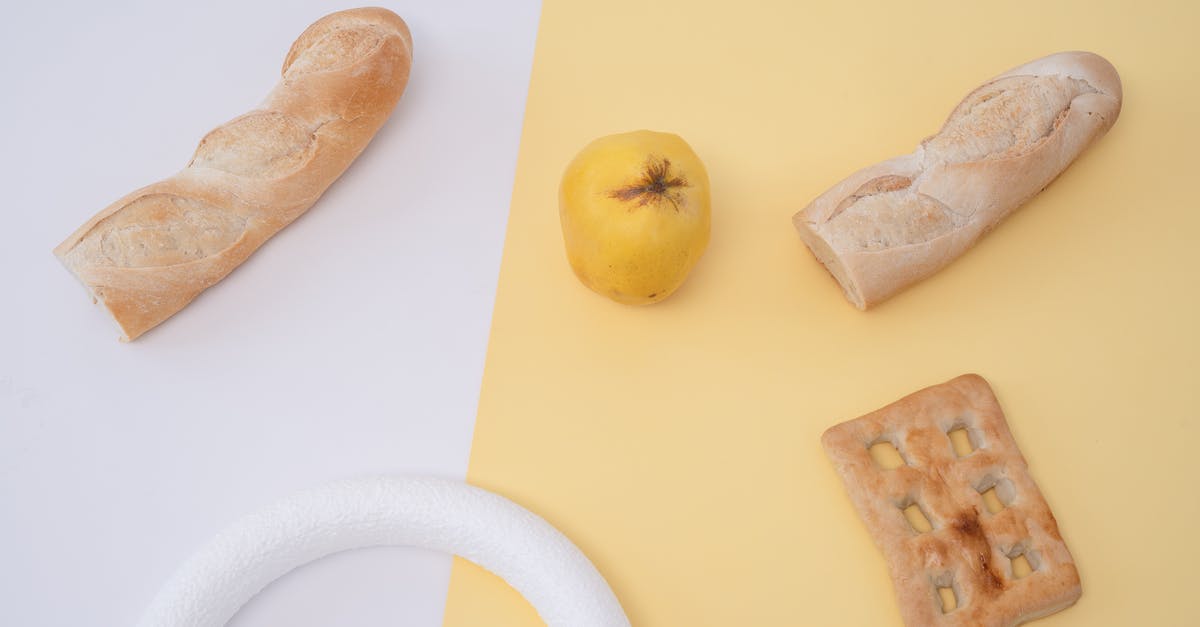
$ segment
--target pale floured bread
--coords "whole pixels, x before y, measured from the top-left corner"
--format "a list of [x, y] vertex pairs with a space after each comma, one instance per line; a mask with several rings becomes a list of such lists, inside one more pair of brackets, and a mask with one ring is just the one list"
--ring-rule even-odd
[[133, 192], [102, 210], [53, 251], [75, 275], [121, 326], [123, 340], [130, 341], [167, 319], [242, 263], [260, 245], [307, 210], [362, 151], [393, 110], [408, 80], [412, 50], [411, 36], [403, 19], [383, 8], [361, 8], [331, 14], [314, 23], [296, 40], [283, 63], [282, 78], [260, 107], [213, 130], [201, 142], [188, 166], [173, 176]]
[[910, 285], [932, 275], [969, 249], [977, 239], [1056, 178], [1089, 144], [1112, 127], [1121, 109], [1122, 87], [1116, 70], [1104, 58], [1088, 52], [1065, 52], [1044, 57], [1008, 71], [977, 88], [956, 107], [938, 133], [922, 142], [915, 152], [862, 169], [831, 188], [794, 216], [793, 222], [806, 244], [839, 282], [848, 299], [861, 310], [877, 304]]
[[[1071, 606], [1082, 595], [1078, 573], [1051, 511], [1030, 474], [988, 383], [978, 375], [964, 375], [940, 385], [927, 388], [864, 416], [827, 429], [821, 440], [861, 517], [885, 557], [894, 585], [903, 621], [912, 627], [926, 625], [996, 627], [1017, 625]], [[878, 443], [890, 443], [900, 455], [895, 469], [879, 463], [869, 449]], [[932, 528], [920, 532], [903, 510], [916, 506]], [[962, 428], [969, 445], [956, 450], [950, 433]], [[942, 594], [953, 595], [955, 602], [943, 605]], [[992, 491], [994, 507], [985, 506]]]

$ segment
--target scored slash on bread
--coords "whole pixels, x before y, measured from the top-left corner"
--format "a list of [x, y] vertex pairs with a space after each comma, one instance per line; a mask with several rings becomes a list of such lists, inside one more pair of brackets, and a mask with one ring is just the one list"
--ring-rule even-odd
[[129, 194], [103, 209], [53, 251], [118, 323], [124, 341], [132, 340], [170, 317], [237, 267], [268, 239], [305, 212], [356, 158], [389, 116], [408, 82], [413, 45], [405, 21], [385, 8], [362, 8], [333, 13], [312, 24], [293, 44], [283, 64], [281, 79], [260, 107], [217, 128], [202, 139], [190, 163], [179, 173]]
[[[1050, 509], [1028, 471], [1027, 464], [1011, 434], [1002, 411], [987, 381], [976, 375], [966, 375], [917, 392], [876, 411], [826, 430], [821, 441], [862, 519], [887, 562], [904, 622], [909, 626], [928, 625], [1002, 627], [1020, 624], [1070, 607], [1082, 595], [1078, 573]], [[879, 444], [892, 446], [899, 455], [898, 467], [884, 467], [870, 449]], [[970, 446], [956, 449], [951, 433], [962, 429]], [[929, 526], [911, 522], [905, 511], [915, 506]], [[992, 507], [985, 495], [991, 492], [996, 496]]]
[[915, 151], [859, 170], [816, 198], [792, 219], [803, 241], [840, 284], [846, 296], [859, 310], [870, 307], [940, 270], [969, 249], [986, 232], [1053, 181], [1092, 142], [1112, 127], [1121, 109], [1122, 89], [1118, 73], [1106, 59], [1088, 52], [1061, 52], [1027, 63], [990, 80], [966, 96], [935, 135], [923, 141]]

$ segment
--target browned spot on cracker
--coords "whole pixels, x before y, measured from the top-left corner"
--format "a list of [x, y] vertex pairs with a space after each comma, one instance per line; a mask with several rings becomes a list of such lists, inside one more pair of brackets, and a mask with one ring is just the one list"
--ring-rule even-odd
[[952, 525], [953, 529], [963, 536], [962, 543], [973, 550], [977, 551], [979, 578], [984, 587], [995, 592], [999, 592], [1005, 590], [1005, 584], [992, 567], [990, 556], [990, 546], [979, 521], [979, 510], [973, 509], [959, 515]]

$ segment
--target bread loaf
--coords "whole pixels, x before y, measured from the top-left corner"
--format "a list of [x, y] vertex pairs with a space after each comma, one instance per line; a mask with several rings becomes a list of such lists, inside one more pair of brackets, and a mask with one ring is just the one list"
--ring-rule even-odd
[[1089, 144], [1112, 127], [1121, 109], [1122, 89], [1117, 72], [1107, 60], [1089, 52], [1065, 52], [1044, 57], [1008, 71], [975, 89], [955, 108], [939, 133], [923, 141], [914, 152], [860, 170], [831, 188], [794, 216], [793, 223], [807, 245], [841, 285], [848, 299], [860, 309], [866, 309], [940, 270], [971, 247], [977, 239], [1057, 177]]
[[365, 147], [396, 105], [408, 80], [413, 44], [405, 21], [384, 8], [362, 8], [333, 13], [312, 24], [293, 44], [283, 64], [281, 80], [258, 108], [215, 129], [202, 139], [190, 163], [179, 173], [127, 195], [98, 213], [55, 249], [56, 255], [118, 323], [124, 341], [132, 340], [167, 319], [237, 267], [264, 242], [307, 210]]

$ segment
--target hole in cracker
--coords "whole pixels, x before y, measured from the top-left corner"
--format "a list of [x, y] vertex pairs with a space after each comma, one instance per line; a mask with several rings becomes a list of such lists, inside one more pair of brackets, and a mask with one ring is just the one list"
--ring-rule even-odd
[[1031, 574], [1039, 568], [1040, 561], [1036, 553], [1028, 548], [1029, 542], [1028, 540], [1015, 546], [1010, 550], [1005, 552], [1010, 562], [1010, 567], [1009, 574], [1012, 579], [1021, 579]]
[[1004, 505], [996, 494], [995, 488], [989, 488], [980, 494], [986, 508], [989, 513], [995, 514], [1005, 509]]
[[1032, 573], [1033, 569], [1026, 556], [1022, 554], [1010, 558], [1012, 575], [1014, 579], [1020, 579]]
[[891, 470], [906, 465], [905, 460], [893, 442], [885, 439], [880, 439], [869, 445], [868, 449], [870, 454], [876, 465], [885, 470]]
[[958, 427], [948, 432], [947, 434], [952, 444], [953, 449], [958, 458], [969, 456], [976, 448], [971, 440], [969, 433], [965, 427]]
[[994, 476], [990, 474], [976, 485], [976, 489], [979, 493], [987, 513], [996, 514], [1011, 506], [1015, 498], [1015, 489], [1011, 481], [1006, 478]]
[[962, 605], [960, 593], [952, 572], [945, 572], [930, 579], [935, 593], [935, 600], [939, 605], [943, 614], [947, 614], [957, 609]]
[[913, 531], [920, 533], [925, 533], [933, 530], [932, 524], [920, 506], [916, 503], [909, 503], [901, 508], [905, 517]]
[[937, 590], [942, 611], [944, 614], [949, 613], [957, 609], [957, 597], [952, 587], [939, 587]]
[[966, 457], [978, 450], [985, 447], [986, 442], [981, 430], [976, 427], [976, 417], [973, 412], [969, 411], [954, 418], [948, 423], [943, 423], [942, 427], [947, 436], [951, 449], [958, 458]]

